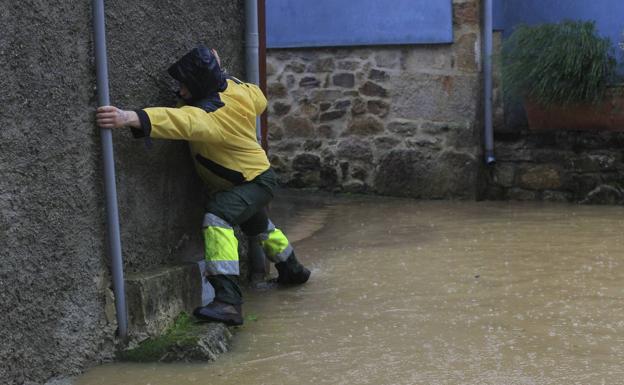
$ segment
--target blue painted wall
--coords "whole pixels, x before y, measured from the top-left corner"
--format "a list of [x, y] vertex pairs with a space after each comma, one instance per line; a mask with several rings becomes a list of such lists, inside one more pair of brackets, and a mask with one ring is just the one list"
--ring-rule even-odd
[[548, 22], [558, 22], [565, 19], [582, 20], [595, 20], [599, 31], [602, 35], [610, 38], [614, 45], [622, 41], [622, 34], [624, 30], [624, 0], [494, 0], [495, 12], [495, 26], [503, 27], [505, 36], [513, 32], [513, 27], [519, 23], [534, 24]]
[[452, 0], [393, 0], [389, 1], [369, 0], [270, 0], [266, 2], [267, 48], [369, 45], [439, 43], [451, 43], [453, 39], [452, 18]]

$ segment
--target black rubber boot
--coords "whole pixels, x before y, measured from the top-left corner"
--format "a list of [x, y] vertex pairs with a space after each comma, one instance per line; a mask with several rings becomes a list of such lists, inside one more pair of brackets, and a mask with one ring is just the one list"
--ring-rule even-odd
[[278, 275], [277, 282], [284, 285], [295, 285], [302, 284], [307, 282], [310, 276], [310, 271], [301, 264], [299, 262], [296, 258], [294, 251], [286, 261], [277, 263], [275, 265], [278, 271]]
[[230, 326], [238, 326], [243, 324], [243, 319], [241, 305], [233, 305], [216, 300], [205, 306], [196, 308], [193, 313], [194, 316], [202, 320], [206, 321], [221, 322]]
[[242, 299], [242, 293], [238, 284], [238, 277], [231, 275], [214, 275], [206, 277], [215, 290], [215, 297], [212, 303], [205, 306], [196, 308], [193, 313], [195, 317], [205, 321], [221, 322], [231, 326], [243, 325], [243, 319], [241, 306], [243, 302]]

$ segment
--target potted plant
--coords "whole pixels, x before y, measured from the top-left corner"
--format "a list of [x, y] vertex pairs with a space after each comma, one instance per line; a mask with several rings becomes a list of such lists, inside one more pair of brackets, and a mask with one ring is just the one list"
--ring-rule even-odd
[[613, 86], [616, 76], [616, 62], [613, 52], [613, 47], [609, 39], [598, 36], [594, 22], [566, 21], [559, 23], [542, 24], [534, 26], [520, 25], [504, 43], [502, 52], [503, 64], [503, 85], [508, 96], [521, 97], [527, 114], [530, 129], [610, 130], [624, 131], [624, 94], [622, 87]]

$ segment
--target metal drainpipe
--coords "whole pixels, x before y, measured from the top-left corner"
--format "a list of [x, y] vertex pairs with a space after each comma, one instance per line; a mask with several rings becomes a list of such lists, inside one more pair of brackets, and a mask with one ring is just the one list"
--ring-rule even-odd
[[[120, 338], [125, 340], [128, 334], [127, 325], [128, 321], [126, 303], [119, 225], [113, 146], [111, 129], [100, 129], [102, 145], [102, 152], [104, 167], [104, 178], [107, 214], [107, 225], [109, 245], [109, 251], [111, 255], [111, 266], [118, 327], [118, 334]], [[96, 71], [98, 102], [98, 106], [110, 105], [106, 46], [105, 29], [105, 17], [103, 0], [92, 0], [94, 35], [94, 42], [96, 66]]]
[[[246, 38], [246, 50], [245, 55], [246, 73], [247, 81], [256, 84], [260, 87], [260, 71], [259, 60], [260, 56], [259, 51], [259, 27], [258, 0], [245, 0]], [[251, 266], [252, 280], [260, 280], [264, 278], [268, 272], [265, 255], [256, 239], [249, 236], [248, 241], [251, 258], [250, 262]], [[256, 117], [256, 137], [258, 142], [262, 144], [262, 133], [261, 116]]]
[[485, 114], [484, 118], [485, 128], [484, 132], [485, 150], [485, 163], [492, 166], [496, 161], [494, 156], [493, 125], [492, 105], [493, 103], [492, 96], [493, 87], [492, 70], [493, 40], [493, 0], [484, 0], [484, 94]]
[[[259, 46], [258, 23], [258, 5], [257, 0], [245, 0], [246, 38], [246, 52], [245, 56], [247, 81], [258, 85], [260, 84], [259, 69]], [[261, 120], [259, 116], [256, 120], [256, 135], [259, 142], [261, 142]]]

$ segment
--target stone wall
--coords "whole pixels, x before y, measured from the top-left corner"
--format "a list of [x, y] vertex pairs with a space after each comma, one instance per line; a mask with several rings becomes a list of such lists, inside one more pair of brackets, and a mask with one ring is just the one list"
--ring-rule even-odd
[[624, 159], [622, 153], [624, 142], [624, 133], [559, 131], [551, 132], [534, 132], [523, 129], [515, 133], [495, 134], [495, 152], [497, 163], [489, 171], [486, 199], [535, 200], [566, 202], [624, 204]]
[[[73, 374], [112, 356], [114, 349], [115, 318], [111, 301], [99, 132], [93, 120], [96, 104], [90, 2], [52, 2], [27, 0], [16, 2], [3, 2], [0, 18], [3, 33], [0, 42], [0, 225], [0, 382], [4, 384], [40, 384], [53, 377]], [[200, 41], [217, 46], [232, 73], [243, 75], [243, 1], [175, 1], [128, 1], [106, 1], [110, 76], [112, 102], [124, 107], [140, 107], [150, 105], [170, 105], [175, 102], [165, 70], [173, 59]], [[129, 131], [114, 132], [123, 254], [127, 272], [141, 271], [188, 258], [192, 244], [199, 242], [203, 203], [200, 184], [195, 176], [186, 145], [181, 142], [155, 141], [152, 151], [147, 152], [141, 140], [132, 140]]]
[[347, 192], [367, 192], [423, 198], [476, 198], [479, 187], [481, 78], [480, 53], [480, 0], [453, 0], [454, 43], [446, 45], [391, 46], [268, 50], [269, 133], [270, 157], [284, 184], [296, 187], [314, 187]]

